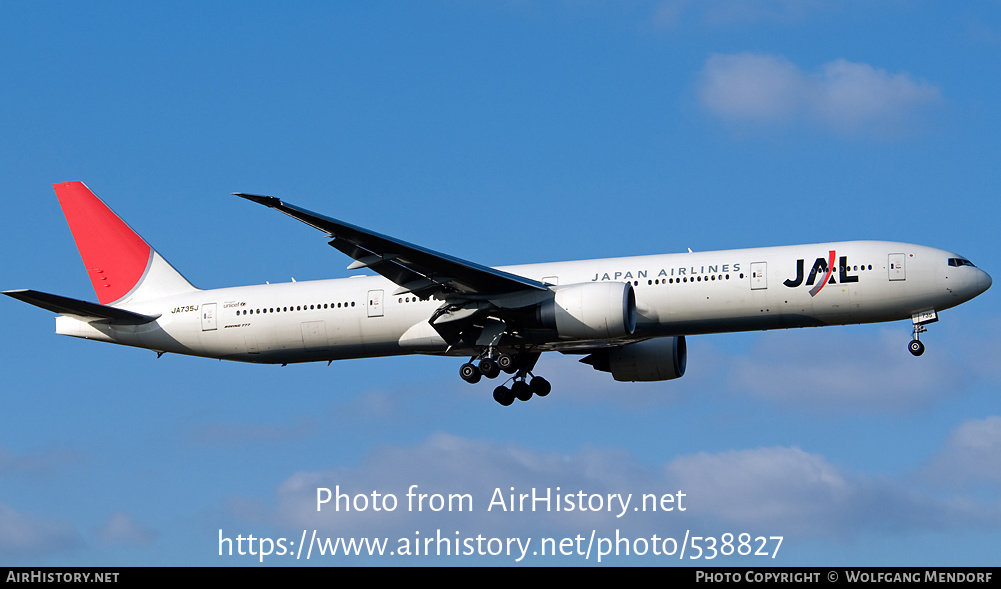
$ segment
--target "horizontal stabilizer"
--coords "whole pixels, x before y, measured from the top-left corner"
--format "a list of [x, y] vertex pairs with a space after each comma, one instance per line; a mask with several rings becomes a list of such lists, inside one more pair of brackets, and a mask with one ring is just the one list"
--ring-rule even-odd
[[155, 321], [159, 316], [149, 316], [117, 308], [47, 293], [31, 290], [23, 289], [2, 292], [6, 295], [44, 309], [63, 315], [74, 317], [88, 322], [102, 320], [120, 324], [138, 325]]

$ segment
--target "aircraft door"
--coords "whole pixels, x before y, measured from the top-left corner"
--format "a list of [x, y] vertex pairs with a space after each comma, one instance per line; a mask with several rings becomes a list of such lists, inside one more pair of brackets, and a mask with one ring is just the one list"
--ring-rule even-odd
[[751, 285], [751, 290], [767, 289], [767, 277], [766, 279], [767, 266], [766, 262], [750, 263]]
[[202, 331], [212, 331], [217, 329], [216, 314], [216, 303], [201, 304], [201, 321]]
[[889, 255], [888, 263], [889, 281], [900, 281], [906, 279], [906, 269], [905, 265], [906, 261], [906, 255], [902, 253], [893, 253]]
[[383, 317], [383, 298], [384, 290], [373, 290], [368, 292], [368, 303], [367, 307], [368, 317]]

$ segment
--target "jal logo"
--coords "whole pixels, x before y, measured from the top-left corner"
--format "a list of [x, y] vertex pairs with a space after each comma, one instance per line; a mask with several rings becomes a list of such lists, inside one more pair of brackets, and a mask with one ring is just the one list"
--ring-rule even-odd
[[[839, 282], [843, 284], [858, 282], [858, 276], [848, 275], [849, 267], [847, 256], [838, 257], [838, 265], [835, 267], [836, 250], [830, 250], [828, 258], [817, 258], [813, 265], [805, 282], [805, 286], [811, 286], [810, 295], [814, 298], [828, 283], [835, 284]], [[783, 285], [792, 288], [798, 287], [804, 284], [804, 259], [798, 259], [797, 263], [796, 278], [784, 280]], [[834, 272], [837, 267], [839, 279], [835, 280]], [[818, 275], [823, 275], [822, 279], [815, 284]]]

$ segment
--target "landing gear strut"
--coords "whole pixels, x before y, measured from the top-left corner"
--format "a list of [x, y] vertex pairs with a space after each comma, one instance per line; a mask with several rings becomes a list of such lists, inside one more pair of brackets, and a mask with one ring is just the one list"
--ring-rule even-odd
[[927, 331], [926, 324], [932, 323], [938, 321], [937, 314], [934, 310], [913, 314], [912, 321], [913, 326], [912, 335], [912, 339], [908, 346], [910, 353], [915, 356], [921, 356], [925, 350], [925, 346], [920, 340], [920, 334]]

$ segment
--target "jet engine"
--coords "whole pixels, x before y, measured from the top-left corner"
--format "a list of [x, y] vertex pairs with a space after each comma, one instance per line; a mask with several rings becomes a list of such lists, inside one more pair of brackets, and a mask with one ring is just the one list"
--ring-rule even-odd
[[597, 370], [611, 373], [616, 381], [634, 382], [639, 381], [660, 381], [678, 378], [684, 375], [687, 362], [687, 348], [685, 336], [677, 336], [651, 339], [616, 347], [598, 350], [579, 361], [591, 365]]
[[553, 298], [543, 303], [539, 308], [539, 320], [545, 328], [554, 329], [561, 338], [574, 339], [606, 339], [631, 335], [634, 331], [636, 323], [636, 308], [635, 295], [631, 284], [619, 282], [590, 282], [556, 287]]

